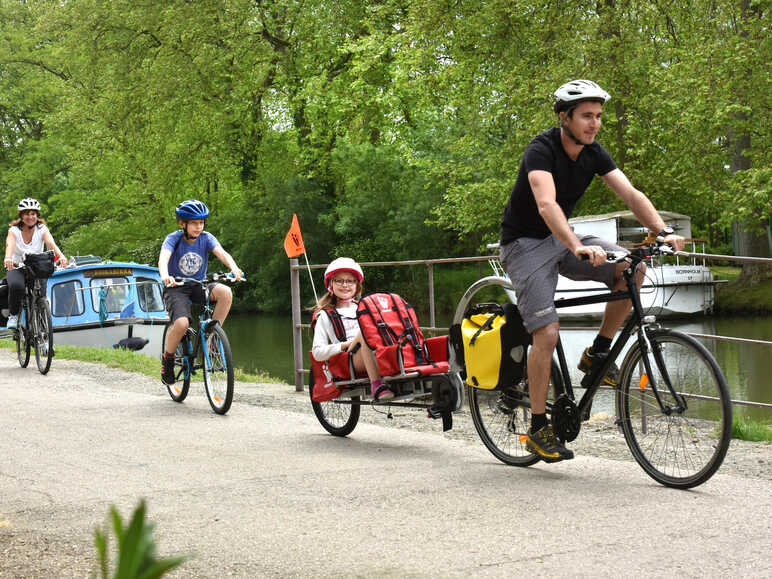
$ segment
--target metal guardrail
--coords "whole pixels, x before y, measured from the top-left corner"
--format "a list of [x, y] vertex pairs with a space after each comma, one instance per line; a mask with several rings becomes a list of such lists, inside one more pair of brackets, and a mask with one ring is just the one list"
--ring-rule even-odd
[[[292, 312], [295, 386], [296, 391], [304, 391], [304, 376], [310, 372], [303, 367], [302, 329], [310, 328], [310, 324], [301, 324], [300, 283], [300, 271], [308, 269], [325, 269], [329, 264], [300, 265], [298, 258], [290, 258], [290, 265]], [[428, 272], [429, 310], [430, 326], [421, 326], [421, 331], [434, 332], [446, 332], [450, 329], [446, 327], [436, 327], [434, 291], [434, 266], [439, 264], [466, 263], [497, 260], [497, 255], [453, 258], [444, 258], [421, 260], [365, 262], [359, 262], [361, 266], [372, 267], [426, 265]], [[699, 259], [762, 263], [772, 264], [772, 258], [741, 257], [689, 252], [676, 252], [676, 256]], [[772, 346], [772, 341], [756, 340], [724, 336], [686, 332], [689, 336], [720, 341], [747, 343], [768, 346]], [[732, 400], [733, 404], [768, 408], [772, 408], [772, 404], [752, 401]], [[590, 330], [597, 331], [598, 327], [562, 327], [561, 330]]]

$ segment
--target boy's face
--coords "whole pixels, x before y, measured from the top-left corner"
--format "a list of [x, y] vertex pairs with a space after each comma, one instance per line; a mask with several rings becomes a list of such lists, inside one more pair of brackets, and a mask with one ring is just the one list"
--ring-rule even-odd
[[188, 220], [187, 222], [180, 220], [178, 222], [180, 226], [187, 232], [188, 237], [192, 238], [196, 238], [201, 234], [204, 229], [205, 221], [201, 219], [194, 220]]

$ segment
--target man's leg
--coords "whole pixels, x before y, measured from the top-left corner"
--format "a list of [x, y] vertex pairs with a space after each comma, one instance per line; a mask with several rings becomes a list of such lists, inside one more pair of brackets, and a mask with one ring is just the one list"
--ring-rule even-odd
[[559, 328], [559, 323], [555, 322], [535, 330], [532, 335], [533, 343], [530, 349], [527, 366], [529, 394], [533, 414], [545, 414], [553, 352], [557, 343]]

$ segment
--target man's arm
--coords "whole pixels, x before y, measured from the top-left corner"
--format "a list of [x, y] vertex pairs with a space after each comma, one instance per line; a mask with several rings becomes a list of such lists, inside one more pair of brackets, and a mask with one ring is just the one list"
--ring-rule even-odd
[[[666, 225], [649, 199], [632, 185], [624, 173], [617, 168], [600, 177], [617, 195], [628, 207], [640, 222], [655, 234], [661, 232]], [[672, 234], [665, 237], [665, 241], [677, 251], [683, 250], [685, 244], [684, 239], [680, 236]]]
[[556, 238], [562, 243], [576, 256], [586, 255], [593, 265], [597, 266], [606, 262], [606, 252], [599, 246], [584, 246], [571, 228], [561, 208], [556, 201], [556, 191], [553, 177], [551, 173], [541, 170], [533, 170], [528, 173], [529, 182], [534, 195], [537, 207], [540, 215]]
[[231, 255], [222, 248], [223, 247], [219, 245], [211, 251], [223, 264], [224, 264], [229, 268], [234, 275], [237, 281], [240, 281], [242, 279], [243, 273], [234, 260]]

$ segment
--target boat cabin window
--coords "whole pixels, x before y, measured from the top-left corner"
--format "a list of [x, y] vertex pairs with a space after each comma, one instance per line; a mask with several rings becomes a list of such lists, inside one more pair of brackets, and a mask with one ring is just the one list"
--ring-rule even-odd
[[143, 277], [137, 277], [137, 292], [139, 300], [139, 304], [141, 309], [147, 312], [153, 312], [164, 311], [165, 307], [163, 302], [160, 283], [155, 279]]
[[85, 310], [83, 296], [83, 292], [79, 291], [82, 287], [80, 280], [73, 280], [54, 285], [51, 292], [52, 300], [52, 316], [59, 317], [78, 316], [83, 314]]
[[[128, 300], [130, 289], [127, 278], [123, 277], [110, 277], [108, 278], [92, 278], [91, 283], [92, 303], [94, 311], [98, 312], [103, 299], [108, 313], [121, 312], [128, 304]], [[103, 298], [100, 296], [103, 286], [105, 291]]]

